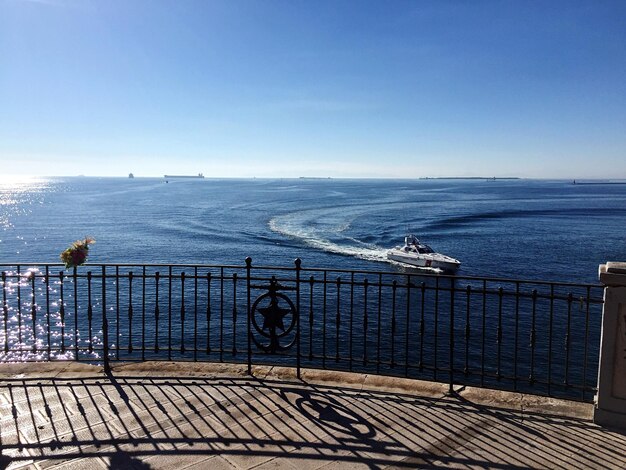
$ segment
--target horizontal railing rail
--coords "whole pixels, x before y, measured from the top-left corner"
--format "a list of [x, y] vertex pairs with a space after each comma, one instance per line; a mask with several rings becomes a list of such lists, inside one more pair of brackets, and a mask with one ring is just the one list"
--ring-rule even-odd
[[470, 385], [591, 401], [595, 392], [604, 286], [594, 284], [436, 275], [427, 271], [391, 272], [303, 268], [298, 260], [292, 267], [254, 266], [249, 258], [245, 265], [91, 264], [68, 270], [54, 263], [0, 264], [0, 362], [66, 360], [100, 362], [108, 369], [112, 361], [178, 360], [236, 362], [248, 364], [271, 364], [341, 370], [433, 380], [454, 385]]

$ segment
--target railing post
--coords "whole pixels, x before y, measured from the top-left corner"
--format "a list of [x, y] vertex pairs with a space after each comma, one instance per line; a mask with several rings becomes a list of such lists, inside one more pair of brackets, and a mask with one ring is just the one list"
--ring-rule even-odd
[[297, 364], [297, 378], [300, 379], [301, 377], [301, 364], [300, 325], [300, 285], [301, 263], [301, 259], [297, 258], [295, 261], [296, 277], [296, 311], [295, 321], [297, 322], [296, 327]]
[[454, 331], [455, 321], [455, 307], [454, 303], [455, 299], [455, 278], [450, 278], [451, 283], [450, 294], [450, 312], [449, 351], [449, 364], [450, 368], [449, 373], [449, 389], [448, 393], [453, 395], [454, 391], [454, 359], [455, 347], [454, 343], [455, 339]]
[[250, 256], [245, 259], [246, 267], [247, 289], [247, 338], [248, 360], [248, 365], [247, 370], [249, 375], [253, 374], [252, 373], [252, 348], [251, 337], [252, 333], [251, 328], [251, 266], [252, 260]]
[[598, 378], [598, 386], [594, 414], [594, 422], [598, 424], [626, 429], [626, 263], [619, 263], [609, 262], [599, 267], [599, 279], [605, 285], [604, 296]]
[[103, 342], [103, 355], [104, 371], [108, 376], [111, 372], [109, 360], [108, 329], [108, 323], [106, 311], [106, 268], [103, 264], [102, 269], [102, 275], [101, 279], [102, 285], [102, 320]]

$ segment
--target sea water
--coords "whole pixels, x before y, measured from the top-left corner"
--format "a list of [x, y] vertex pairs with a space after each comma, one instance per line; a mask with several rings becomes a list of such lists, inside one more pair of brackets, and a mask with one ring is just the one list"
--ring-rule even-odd
[[[0, 186], [0, 261], [10, 278], [2, 287], [10, 297], [1, 322], [0, 343], [10, 346], [0, 357], [0, 361], [63, 359], [101, 360], [104, 337], [98, 288], [89, 302], [85, 302], [85, 278], [75, 283], [71, 275], [63, 282], [55, 277], [45, 288], [40, 274], [34, 287], [26, 273], [42, 262], [59, 262], [59, 254], [74, 240], [90, 235], [98, 241], [90, 250], [89, 263], [177, 263], [244, 266], [245, 257], [251, 257], [254, 266], [292, 266], [297, 257], [305, 268], [327, 268], [413, 274], [417, 270], [386, 260], [386, 251], [411, 231], [438, 251], [462, 260], [459, 276], [597, 283], [597, 265], [608, 260], [626, 260], [626, 186], [531, 180], [347, 180], [327, 179], [241, 180], [133, 178], [42, 178], [19, 182], [3, 182]], [[458, 314], [454, 321], [459, 341], [454, 356], [455, 369], [473, 372], [463, 380], [475, 383], [483, 377], [474, 374], [484, 366], [490, 385], [507, 388], [496, 376], [513, 377], [514, 389], [536, 391], [533, 380], [553, 384], [585, 384], [587, 395], [568, 385], [549, 393], [588, 400], [598, 356], [600, 309], [583, 302], [586, 294], [598, 300], [600, 288], [556, 289], [554, 305], [542, 295], [536, 304], [528, 296], [536, 284], [525, 284], [520, 298], [462, 294], [455, 297]], [[161, 309], [175, 308], [158, 323], [153, 279], [144, 305], [138, 283], [132, 295], [130, 275], [108, 283], [109, 344], [120, 358], [165, 357], [151, 348], [157, 343], [177, 358], [188, 360], [200, 352], [205, 360], [222, 360], [222, 353], [230, 355], [237, 338], [246, 338], [246, 322], [235, 323], [235, 304], [223, 306], [219, 284], [213, 283], [213, 298], [201, 285], [198, 308], [190, 297], [197, 287], [187, 284], [189, 314], [183, 318], [181, 292], [176, 290], [167, 300], [161, 293]], [[449, 315], [445, 295], [433, 304], [432, 291], [422, 311], [416, 302], [424, 296], [413, 289], [413, 308], [393, 332], [388, 297], [377, 321], [384, 333], [381, 357], [383, 365], [407, 359], [407, 373], [414, 378], [443, 380], [436, 372], [445, 369]], [[302, 341], [317, 356], [304, 365], [319, 366], [319, 357], [342, 356], [342, 363], [333, 362], [333, 368], [352, 367], [352, 357], [361, 358], [363, 372], [378, 366], [364, 363], [378, 348], [375, 318], [365, 321], [364, 283], [339, 322], [333, 315], [333, 285], [324, 290], [324, 305], [302, 329]], [[492, 295], [502, 283], [510, 289], [520, 286], [500, 279], [489, 283]], [[323, 295], [319, 283], [314, 294], [307, 284], [303, 286], [305, 298]], [[203, 317], [210, 303], [216, 308], [213, 317]], [[415, 370], [416, 354], [428, 367]], [[456, 287], [480, 286], [469, 279]], [[274, 360], [292, 364], [290, 354]], [[469, 325], [473, 325], [470, 339], [462, 339]], [[427, 335], [418, 335], [423, 321]], [[392, 363], [386, 373], [398, 374]], [[137, 309], [136, 316], [129, 313], [132, 303]], [[93, 323], [88, 309], [93, 306], [95, 314]], [[422, 278], [432, 285], [438, 278]], [[529, 338], [537, 338], [531, 351]], [[396, 300], [404, 306], [401, 291]], [[39, 313], [30, 314], [35, 304]]]
[[626, 260], [626, 185], [574, 184], [570, 181], [521, 180], [360, 180], [338, 179], [225, 179], [99, 178], [78, 177], [74, 178], [42, 178], [24, 181], [0, 181], [0, 263], [59, 262], [59, 254], [74, 240], [91, 235], [98, 242], [90, 248], [90, 263], [194, 263], [242, 265], [249, 255], [255, 265], [290, 266], [299, 257], [305, 267], [401, 271], [406, 267], [386, 260], [386, 250], [401, 243], [406, 233], [413, 233], [435, 250], [461, 260], [459, 275], [581, 282], [596, 282], [598, 265], [608, 260]]

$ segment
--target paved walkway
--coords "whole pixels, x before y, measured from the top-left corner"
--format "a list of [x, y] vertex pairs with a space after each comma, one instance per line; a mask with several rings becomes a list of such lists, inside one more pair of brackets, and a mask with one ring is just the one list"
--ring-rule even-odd
[[110, 468], [222, 469], [245, 468], [325, 469], [450, 467], [459, 468], [626, 468], [626, 435], [599, 428], [589, 421], [592, 406], [480, 389], [464, 389], [454, 396], [445, 396], [446, 387], [431, 383], [351, 374], [304, 371], [302, 381], [296, 380], [291, 369], [255, 368], [254, 377], [246, 376], [244, 367], [203, 364], [152, 363], [119, 365], [108, 378], [96, 367], [72, 363], [0, 364], [0, 469], [18, 467], [85, 469]]

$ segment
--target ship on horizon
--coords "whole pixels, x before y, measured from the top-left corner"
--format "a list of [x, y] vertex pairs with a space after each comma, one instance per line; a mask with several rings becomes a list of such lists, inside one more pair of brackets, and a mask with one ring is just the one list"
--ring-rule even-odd
[[165, 178], [198, 178], [203, 179], [204, 177], [205, 176], [201, 173], [196, 174], [198, 175], [164, 175]]

